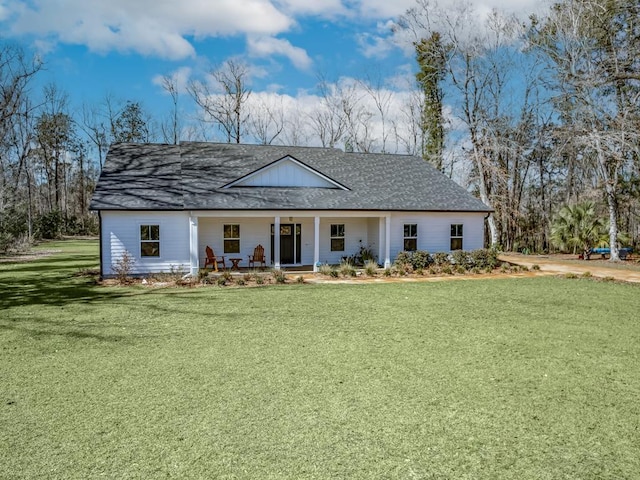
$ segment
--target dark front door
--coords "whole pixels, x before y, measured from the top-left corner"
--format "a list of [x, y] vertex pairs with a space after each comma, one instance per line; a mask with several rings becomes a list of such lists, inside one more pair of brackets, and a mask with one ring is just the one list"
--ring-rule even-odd
[[[280, 224], [280, 264], [292, 264], [301, 262], [301, 224]], [[271, 228], [271, 246], [272, 258], [275, 259], [274, 250], [274, 226], [272, 223]]]

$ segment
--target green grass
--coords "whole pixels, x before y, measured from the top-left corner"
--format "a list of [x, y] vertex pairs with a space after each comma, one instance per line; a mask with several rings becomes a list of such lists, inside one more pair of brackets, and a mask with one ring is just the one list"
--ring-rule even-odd
[[237, 478], [600, 479], [640, 478], [640, 324], [640, 291], [637, 286], [578, 279], [547, 278], [363, 285], [280, 285], [263, 288], [185, 288], [101, 287], [76, 272], [97, 266], [97, 243], [72, 241], [46, 245], [62, 252], [28, 263], [0, 264], [0, 478]]

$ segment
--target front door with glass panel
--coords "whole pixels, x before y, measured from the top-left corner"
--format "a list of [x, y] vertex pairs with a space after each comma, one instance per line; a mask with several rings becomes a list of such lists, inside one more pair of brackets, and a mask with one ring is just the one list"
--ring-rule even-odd
[[[301, 264], [301, 224], [280, 224], [280, 264]], [[271, 226], [271, 258], [275, 260], [274, 249], [275, 239], [274, 234], [275, 228], [273, 223]]]

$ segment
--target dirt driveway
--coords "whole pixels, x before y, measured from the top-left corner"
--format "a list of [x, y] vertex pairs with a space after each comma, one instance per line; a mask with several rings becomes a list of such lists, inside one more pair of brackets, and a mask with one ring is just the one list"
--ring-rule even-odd
[[586, 272], [590, 272], [592, 276], [601, 278], [610, 277], [622, 281], [640, 283], [640, 264], [633, 260], [622, 261], [617, 265], [611, 266], [607, 266], [607, 261], [596, 260], [584, 261], [575, 260], [575, 256], [549, 255], [526, 255], [510, 253], [506, 253], [499, 256], [499, 260], [520, 265], [524, 265], [530, 268], [534, 265], [538, 265], [540, 268], [539, 272], [549, 274], [563, 274], [572, 273], [578, 275], [582, 275]]

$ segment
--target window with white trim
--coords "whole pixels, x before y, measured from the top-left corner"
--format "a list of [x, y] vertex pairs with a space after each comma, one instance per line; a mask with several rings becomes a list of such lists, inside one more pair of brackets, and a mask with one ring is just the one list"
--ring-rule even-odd
[[460, 250], [464, 249], [463, 248], [463, 224], [451, 224], [451, 232], [450, 251]]
[[140, 225], [140, 257], [160, 257], [160, 234], [159, 225]]
[[404, 251], [417, 251], [417, 224], [404, 224], [404, 231], [403, 236], [404, 242], [403, 247]]
[[240, 254], [240, 228], [239, 224], [225, 224], [223, 229], [224, 245], [224, 253], [231, 254]]
[[331, 224], [331, 251], [345, 251], [345, 224]]

